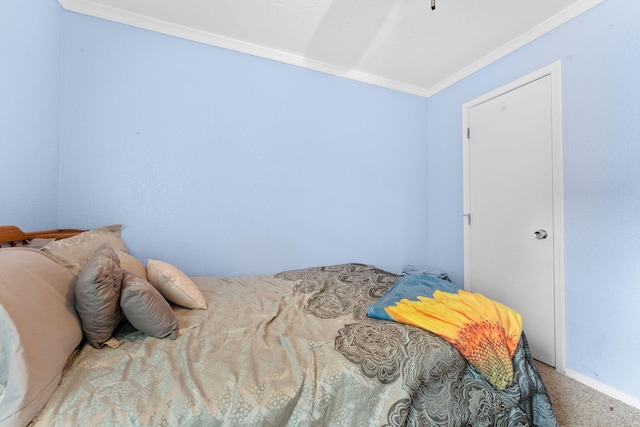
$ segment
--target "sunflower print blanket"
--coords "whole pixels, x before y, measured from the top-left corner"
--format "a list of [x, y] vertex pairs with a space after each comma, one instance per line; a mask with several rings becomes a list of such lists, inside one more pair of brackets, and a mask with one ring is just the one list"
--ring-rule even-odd
[[369, 317], [386, 318], [380, 309], [391, 319], [397, 322], [413, 325], [437, 334], [454, 346], [462, 355], [471, 364], [498, 390], [504, 390], [513, 383], [514, 375], [512, 359], [522, 335], [522, 317], [518, 312], [498, 302], [479, 294], [456, 289], [448, 282], [424, 275], [413, 275], [401, 278], [375, 306], [370, 306], [368, 311]]

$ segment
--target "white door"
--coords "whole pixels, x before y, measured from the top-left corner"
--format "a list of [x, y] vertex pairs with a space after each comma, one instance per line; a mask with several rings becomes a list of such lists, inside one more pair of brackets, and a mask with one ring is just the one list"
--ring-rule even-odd
[[552, 110], [552, 76], [545, 75], [495, 96], [466, 106], [468, 132], [466, 144], [465, 217], [465, 288], [501, 302], [517, 310], [523, 317], [523, 326], [534, 358], [556, 367], [556, 277], [554, 249], [556, 236], [554, 201], [554, 126]]

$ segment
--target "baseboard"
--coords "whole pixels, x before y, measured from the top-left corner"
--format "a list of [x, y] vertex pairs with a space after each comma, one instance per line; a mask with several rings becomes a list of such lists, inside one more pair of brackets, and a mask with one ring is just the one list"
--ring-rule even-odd
[[578, 381], [598, 391], [633, 407], [640, 409], [640, 399], [629, 395], [612, 387], [599, 382], [587, 376], [567, 368], [564, 373], [569, 377]]

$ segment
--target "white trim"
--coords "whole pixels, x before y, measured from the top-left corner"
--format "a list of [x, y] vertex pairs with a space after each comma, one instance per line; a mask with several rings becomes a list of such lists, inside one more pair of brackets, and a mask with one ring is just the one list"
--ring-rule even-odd
[[552, 169], [553, 177], [552, 186], [553, 184], [554, 246], [555, 316], [556, 350], [556, 363], [555, 368], [560, 372], [565, 372], [566, 370], [565, 289], [564, 279], [565, 275], [564, 262], [564, 209], [562, 135], [562, 89], [561, 62], [557, 61], [545, 69], [551, 79], [552, 103], [552, 114], [553, 164]]
[[636, 408], [640, 409], [640, 399], [636, 398], [605, 384], [599, 382], [590, 377], [569, 369], [567, 369], [565, 375], [586, 385], [604, 394]]
[[[498, 96], [546, 76], [551, 77], [553, 163], [552, 168], [554, 235], [554, 271], [555, 293], [554, 298], [556, 350], [555, 358], [556, 362], [555, 368], [563, 374], [566, 370], [565, 313], [564, 258], [563, 187], [562, 160], [562, 114], [561, 81], [561, 61], [556, 62], [523, 77], [464, 104], [462, 108], [463, 122], [463, 214], [469, 213], [470, 197], [469, 190], [469, 146], [467, 138], [467, 129], [469, 125], [469, 112], [471, 108]], [[464, 288], [469, 289], [467, 277], [470, 277], [470, 234], [469, 227], [464, 226]]]
[[128, 25], [210, 45], [309, 69], [361, 82], [423, 97], [428, 97], [430, 93], [426, 89], [396, 81], [330, 64], [325, 62], [309, 59], [303, 56], [235, 39], [192, 28], [178, 24], [150, 17], [90, 0], [59, 0], [62, 7], [68, 10]]
[[607, 0], [583, 0], [572, 5], [533, 28], [495, 50], [482, 58], [450, 76], [439, 83], [429, 88], [428, 93], [431, 96], [439, 92], [460, 81], [490, 64], [500, 59], [569, 21], [596, 6]]
[[430, 88], [424, 88], [337, 66], [319, 61], [310, 60], [299, 54], [294, 54], [218, 35], [204, 31], [157, 19], [90, 0], [58, 0], [62, 7], [68, 10], [161, 33], [260, 57], [358, 81], [427, 98], [443, 90], [493, 62], [501, 58], [601, 3], [606, 0], [583, 0], [572, 5], [503, 46]]

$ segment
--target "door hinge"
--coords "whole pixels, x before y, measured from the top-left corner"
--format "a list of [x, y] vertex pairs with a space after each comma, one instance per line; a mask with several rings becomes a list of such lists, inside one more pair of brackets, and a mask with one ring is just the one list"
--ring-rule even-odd
[[467, 218], [467, 224], [470, 225], [471, 225], [471, 214], [469, 213], [470, 214], [465, 214], [462, 216]]
[[467, 131], [467, 139], [470, 139], [470, 129], [468, 126]]

